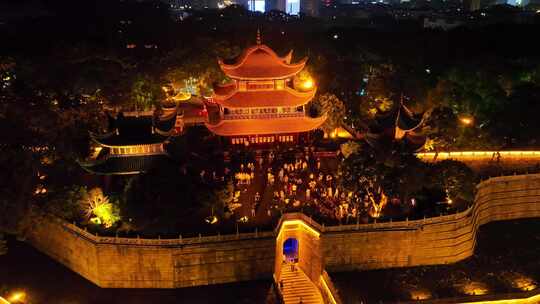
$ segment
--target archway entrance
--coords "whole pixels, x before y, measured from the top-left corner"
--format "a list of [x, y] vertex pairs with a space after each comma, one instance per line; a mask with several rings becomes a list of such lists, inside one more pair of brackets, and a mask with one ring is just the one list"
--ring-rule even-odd
[[299, 243], [297, 239], [293, 238], [288, 238], [283, 244], [283, 254], [285, 261], [289, 262], [291, 261], [298, 262], [298, 257]]

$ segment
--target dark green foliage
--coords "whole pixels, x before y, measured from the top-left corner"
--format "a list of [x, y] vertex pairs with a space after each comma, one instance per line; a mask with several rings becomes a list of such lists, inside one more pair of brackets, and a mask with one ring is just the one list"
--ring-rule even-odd
[[81, 210], [81, 206], [80, 202], [86, 197], [88, 192], [86, 187], [74, 185], [74, 186], [65, 188], [53, 194], [48, 196], [47, 202], [44, 206], [45, 210], [53, 214], [70, 222], [72, 221], [79, 220], [83, 214], [83, 210]]
[[325, 122], [322, 127], [326, 133], [330, 133], [343, 124], [346, 113], [345, 107], [342, 101], [333, 94], [324, 94], [317, 96], [313, 104], [320, 116], [326, 114], [327, 118]]
[[445, 160], [435, 164], [431, 170], [429, 178], [431, 182], [432, 187], [436, 187], [440, 189], [447, 190], [449, 198], [454, 201], [459, 200], [463, 200], [471, 203], [474, 200], [475, 188], [477, 181], [476, 177], [473, 171], [463, 163], [452, 160]]
[[1, 232], [0, 235], [0, 256], [6, 254], [8, 250], [7, 243], [7, 242], [4, 238], [4, 236]]
[[380, 187], [388, 197], [400, 197], [405, 201], [411, 194], [420, 190], [425, 181], [425, 177], [426, 165], [419, 160], [413, 155], [404, 151], [400, 151], [400, 147], [396, 146], [385, 151], [378, 151], [366, 144], [362, 144], [357, 153], [354, 153], [344, 160], [341, 166], [341, 176], [344, 187], [350, 191], [365, 193], [369, 190], [371, 192], [376, 192]]
[[525, 83], [513, 88], [509, 98], [509, 105], [496, 113], [493, 117], [493, 135], [504, 140], [505, 144], [512, 146], [519, 146], [538, 145], [539, 141], [538, 134], [540, 127], [540, 121], [537, 114], [540, 110], [540, 82], [536, 83]]
[[160, 102], [165, 98], [164, 93], [161, 87], [161, 84], [153, 79], [147, 76], [138, 75], [134, 80], [131, 87], [130, 97], [129, 101], [126, 101], [123, 108], [127, 110], [135, 110], [142, 111], [149, 110], [155, 107], [159, 107]]
[[170, 233], [177, 232], [187, 222], [201, 224], [204, 216], [210, 215], [213, 208], [214, 214], [222, 214], [226, 203], [232, 199], [232, 184], [215, 184], [202, 181], [198, 173], [185, 173], [178, 167], [172, 164], [170, 166], [159, 168], [153, 171], [131, 178], [126, 187], [123, 201], [120, 208], [122, 219], [131, 224], [136, 228], [150, 233], [158, 231], [164, 233]]
[[357, 152], [353, 153], [342, 162], [340, 169], [342, 185], [348, 190], [357, 193], [377, 193], [379, 188], [390, 198], [397, 198], [403, 203], [414, 197], [423, 210], [433, 209], [435, 202], [446, 201], [446, 190], [450, 199], [464, 203], [473, 203], [477, 180], [475, 174], [463, 163], [445, 160], [434, 165], [430, 165], [422, 162], [413, 154], [400, 150], [400, 146], [390, 147], [384, 151], [377, 151], [364, 143]]

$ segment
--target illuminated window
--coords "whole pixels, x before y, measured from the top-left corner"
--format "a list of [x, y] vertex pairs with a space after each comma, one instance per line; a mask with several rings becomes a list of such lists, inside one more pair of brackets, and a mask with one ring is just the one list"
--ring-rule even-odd
[[244, 81], [240, 81], [238, 87], [240, 92], [241, 91], [245, 91], [246, 89], [246, 82]]
[[267, 81], [263, 82], [249, 82], [247, 85], [248, 90], [273, 90], [274, 88], [274, 82], [272, 81]]
[[248, 10], [253, 11], [265, 12], [265, 0], [249, 0], [248, 3]]
[[300, 0], [286, 0], [286, 6], [285, 10], [287, 14], [294, 15], [298, 15], [300, 11]]

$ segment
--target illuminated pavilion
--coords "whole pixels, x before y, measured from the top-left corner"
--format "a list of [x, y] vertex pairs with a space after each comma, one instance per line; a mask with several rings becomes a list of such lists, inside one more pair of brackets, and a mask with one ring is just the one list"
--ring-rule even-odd
[[243, 54], [230, 63], [218, 60], [221, 69], [232, 81], [224, 85], [219, 85], [214, 88], [214, 93], [208, 105], [208, 109], [214, 109], [214, 113], [209, 113], [209, 122], [205, 124], [212, 133], [229, 138], [232, 144], [248, 145], [253, 144], [268, 144], [276, 142], [296, 142], [301, 135], [318, 128], [326, 119], [325, 115], [315, 118], [309, 117], [306, 113], [306, 104], [313, 99], [316, 89], [311, 79], [307, 79], [296, 88], [293, 79], [305, 66], [307, 58], [295, 63], [291, 63], [292, 51], [283, 57], [279, 57], [272, 49], [262, 43], [258, 33], [256, 45], [245, 50]]
[[367, 142], [372, 146], [381, 148], [392, 142], [398, 142], [403, 144], [410, 149], [416, 151], [422, 148], [426, 142], [426, 138], [422, 133], [422, 127], [424, 123], [424, 115], [416, 115], [405, 106], [402, 101], [400, 102], [386, 113], [376, 116], [374, 124], [370, 126], [369, 132], [366, 133], [364, 137]]
[[115, 118], [109, 116], [109, 125], [108, 132], [101, 134], [97, 134], [90, 132], [90, 136], [95, 145], [94, 152], [90, 159], [79, 164], [86, 170], [91, 173], [103, 175], [124, 175], [137, 174], [147, 171], [152, 168], [169, 161], [169, 157], [164, 146], [169, 137], [175, 134], [177, 121], [177, 111], [175, 110], [160, 116], [154, 115], [139, 116], [121, 113]]

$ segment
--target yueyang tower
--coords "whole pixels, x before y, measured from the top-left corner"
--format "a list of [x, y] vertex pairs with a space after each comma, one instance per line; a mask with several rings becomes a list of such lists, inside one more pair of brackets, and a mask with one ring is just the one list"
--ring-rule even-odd
[[316, 88], [311, 80], [307, 80], [300, 88], [295, 88], [293, 78], [305, 68], [307, 57], [295, 63], [291, 63], [292, 51], [283, 57], [278, 56], [272, 49], [261, 43], [260, 33], [257, 32], [257, 44], [244, 50], [243, 54], [229, 63], [219, 59], [218, 62], [221, 69], [231, 80], [228, 84], [215, 86], [212, 102], [217, 115], [211, 115], [206, 127], [215, 134], [229, 138], [232, 144], [261, 144], [279, 142], [294, 142], [298, 140], [299, 136], [319, 127], [326, 119], [325, 115], [315, 118], [309, 117], [306, 113], [306, 104], [312, 100], [316, 92]]

